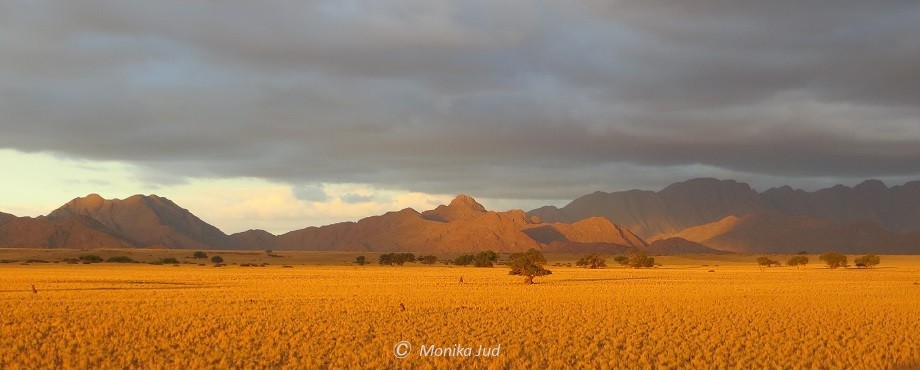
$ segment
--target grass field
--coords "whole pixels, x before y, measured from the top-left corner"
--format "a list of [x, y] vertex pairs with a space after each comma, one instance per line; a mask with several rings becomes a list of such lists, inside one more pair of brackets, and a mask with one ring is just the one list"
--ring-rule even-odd
[[[619, 267], [597, 270], [551, 266], [554, 275], [536, 278], [537, 285], [522, 285], [522, 277], [508, 276], [506, 267], [479, 268], [438, 265], [392, 267], [347, 265], [356, 253], [279, 252], [282, 257], [268, 257], [263, 253], [208, 252], [224, 256], [231, 265], [220, 268], [196, 265], [21, 263], [27, 259], [49, 260], [87, 252], [0, 250], [0, 258], [17, 262], [0, 264], [0, 368], [131, 368], [275, 368], [490, 367], [494, 368], [577, 367], [620, 368], [915, 368], [920, 366], [920, 256], [882, 256], [882, 264], [872, 269], [825, 269], [814, 258], [807, 268], [775, 267], [761, 271], [750, 256], [704, 256], [656, 257], [661, 267], [636, 270]], [[421, 348], [432, 345], [442, 347], [498, 348], [497, 357], [448, 357], [420, 356]], [[187, 257], [190, 251], [146, 251], [100, 251], [105, 256], [133, 253], [132, 258]], [[393, 347], [402, 340], [413, 347], [406, 358], [396, 358]], [[242, 267], [231, 264], [263, 261], [271, 263], [268, 267]], [[574, 256], [550, 256], [551, 263], [571, 261]]]

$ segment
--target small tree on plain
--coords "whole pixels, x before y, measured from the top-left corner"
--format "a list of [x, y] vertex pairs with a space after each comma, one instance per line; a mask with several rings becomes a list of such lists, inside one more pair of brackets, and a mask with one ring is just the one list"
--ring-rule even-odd
[[627, 265], [629, 261], [629, 257], [628, 257], [624, 255], [618, 255], [613, 258], [614, 261], [621, 265]]
[[138, 262], [127, 256], [114, 256], [107, 259], [106, 262], [117, 263], [133, 263]]
[[546, 258], [538, 251], [534, 249], [530, 249], [526, 252], [512, 254], [509, 266], [511, 269], [508, 275], [516, 275], [525, 276], [525, 284], [533, 284], [533, 277], [549, 275], [553, 273], [542, 266], [546, 264]]
[[224, 262], [224, 259], [220, 256], [213, 256], [210, 261], [216, 264], [219, 264]]
[[856, 258], [854, 262], [857, 267], [867, 268], [877, 266], [880, 262], [880, 257], [874, 254], [869, 254], [864, 256]]
[[808, 256], [802, 255], [797, 255], [792, 257], [787, 261], [787, 265], [790, 266], [804, 266], [808, 264], [809, 260]]
[[756, 261], [760, 267], [763, 272], [763, 267], [769, 267], [773, 265], [779, 265], [780, 263], [765, 256], [760, 256]]
[[410, 253], [387, 253], [380, 256], [378, 261], [380, 265], [398, 265], [402, 266], [407, 262], [415, 262], [415, 258], [414, 254]]
[[474, 256], [472, 255], [461, 255], [454, 259], [452, 263], [459, 266], [465, 266], [469, 265], [473, 262]]
[[208, 257], [206, 253], [202, 251], [197, 251], [193, 253], [193, 258], [198, 259], [205, 259]]
[[81, 255], [78, 260], [88, 263], [97, 263], [102, 262], [105, 260], [103, 258], [97, 255]]
[[820, 256], [820, 260], [824, 261], [830, 269], [835, 269], [839, 267], [847, 267], [848, 257], [836, 252], [829, 252]]
[[437, 257], [433, 255], [425, 255], [427, 256], [422, 256], [418, 258], [418, 261], [423, 264], [433, 264], [437, 262]]
[[355, 263], [361, 266], [365, 265], [367, 262], [366, 257], [362, 255], [357, 257], [356, 258]]
[[594, 269], [606, 267], [606, 257], [602, 254], [593, 253], [582, 257], [576, 262], [576, 266], [579, 266], [587, 268]]
[[412, 253], [399, 253], [401, 254], [397, 254], [398, 261], [396, 262], [400, 265], [402, 265], [407, 262], [412, 262], [412, 263], [416, 262], [416, 258], [414, 254]]
[[654, 266], [654, 258], [649, 256], [643, 251], [635, 251], [629, 254], [631, 255], [628, 257], [627, 266], [634, 268], [640, 268], [644, 267], [649, 268]]
[[473, 258], [472, 262], [475, 267], [493, 267], [493, 263], [497, 260], [498, 257], [496, 253], [490, 250], [477, 253]]

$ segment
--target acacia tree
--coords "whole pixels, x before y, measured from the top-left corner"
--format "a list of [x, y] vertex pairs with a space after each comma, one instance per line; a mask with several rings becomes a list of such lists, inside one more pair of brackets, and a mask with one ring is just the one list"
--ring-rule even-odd
[[586, 268], [595, 269], [599, 268], [606, 267], [606, 257], [602, 254], [597, 253], [593, 253], [585, 256], [578, 260], [576, 263], [577, 266], [581, 266]]
[[809, 260], [808, 256], [802, 255], [797, 255], [792, 257], [787, 261], [787, 265], [790, 266], [804, 266], [808, 264]]
[[880, 257], [874, 254], [869, 254], [855, 259], [854, 262], [857, 267], [867, 268], [875, 266], [880, 263]]
[[757, 258], [757, 260], [756, 260], [762, 271], [764, 267], [769, 267], [773, 265], [779, 265], [780, 263], [765, 256], [764, 256]]
[[387, 253], [379, 256], [378, 264], [383, 265], [391, 265], [391, 266], [395, 264], [401, 266], [408, 262], [416, 262], [415, 255], [411, 253]]
[[830, 269], [835, 269], [841, 267], [847, 267], [847, 263], [848, 259], [847, 256], [841, 254], [836, 252], [829, 252], [820, 256], [820, 259], [826, 263]]
[[529, 249], [528, 251], [521, 253], [516, 253], [511, 256], [511, 260], [509, 264], [510, 270], [508, 275], [516, 275], [525, 276], [525, 284], [533, 284], [533, 277], [549, 275], [553, 272], [542, 267], [547, 263], [545, 257], [538, 251], [534, 249]]
[[639, 268], [644, 267], [649, 268], [654, 266], [654, 258], [649, 256], [643, 251], [634, 251], [630, 253], [627, 262], [627, 266], [634, 268]]
[[473, 261], [475, 256], [471, 255], [462, 255], [457, 257], [451, 262], [454, 264], [460, 266], [466, 266], [470, 265]]
[[496, 253], [490, 250], [486, 250], [478, 253], [474, 256], [472, 262], [475, 267], [493, 267], [493, 263], [497, 260], [498, 256]]
[[355, 263], [361, 266], [365, 265], [367, 262], [367, 260], [365, 256], [362, 255], [357, 257]]

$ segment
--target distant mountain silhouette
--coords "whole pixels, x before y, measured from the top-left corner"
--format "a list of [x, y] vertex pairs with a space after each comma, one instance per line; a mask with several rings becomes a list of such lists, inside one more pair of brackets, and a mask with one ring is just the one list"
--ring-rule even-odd
[[0, 224], [2, 224], [6, 222], [17, 218], [17, 216], [11, 214], [0, 212]]
[[573, 222], [596, 216], [604, 217], [633, 231], [641, 237], [648, 238], [662, 234], [673, 234], [690, 227], [702, 225], [717, 221], [729, 216], [742, 216], [746, 214], [773, 211], [789, 215], [804, 216], [842, 223], [866, 221], [874, 223], [891, 232], [902, 233], [920, 231], [920, 182], [911, 182], [901, 186], [889, 187], [877, 180], [868, 180], [852, 188], [841, 185], [812, 192], [795, 190], [788, 186], [770, 189], [762, 193], [756, 193], [749, 185], [731, 180], [721, 180], [702, 178], [673, 184], [658, 192], [635, 190], [610, 193], [597, 192], [576, 199], [562, 208], [550, 206], [538, 208], [528, 213], [547, 221]]
[[86, 216], [104, 226], [115, 235], [132, 241], [139, 246], [160, 246], [174, 248], [226, 248], [232, 245], [228, 236], [215, 227], [203, 221], [188, 211], [168, 199], [153, 195], [135, 195], [123, 200], [116, 199], [107, 200], [96, 194], [91, 194], [86, 197], [75, 199], [47, 215], [48, 220], [58, 222]]
[[5, 248], [127, 248], [135, 246], [134, 242], [119, 236], [101, 224], [90, 218], [81, 216], [63, 220], [50, 220], [43, 218], [19, 217], [7, 214], [0, 214], [0, 247]]
[[615, 244], [633, 248], [642, 249], [648, 246], [645, 240], [641, 239], [630, 231], [612, 223], [607, 219], [600, 217], [593, 217], [570, 224], [560, 223], [531, 225], [522, 231], [538, 242], [545, 244], [550, 244], [554, 242], [565, 243], [604, 243]]
[[748, 214], [741, 217], [731, 216], [709, 224], [692, 227], [672, 235], [674, 236], [701, 243], [713, 248], [739, 253], [795, 253], [803, 250], [815, 253], [833, 250], [844, 253], [913, 254], [919, 252], [920, 240], [916, 235], [907, 235], [890, 232], [871, 222], [863, 221], [848, 223], [837, 223], [805, 216], [792, 216], [772, 211]]
[[294, 230], [277, 236], [264, 230], [249, 230], [228, 236], [170, 200], [154, 195], [107, 200], [96, 194], [73, 200], [43, 217], [32, 218], [0, 213], [0, 247], [86, 248], [158, 247], [206, 249], [301, 250], [435, 253], [463, 253], [479, 251], [516, 252], [532, 248], [552, 252], [585, 253], [591, 252], [622, 253], [639, 249], [653, 254], [752, 253], [789, 253], [804, 250], [819, 252], [832, 249], [850, 253], [920, 253], [920, 181], [890, 188], [872, 179], [852, 188], [841, 186], [810, 192], [783, 187], [758, 193], [746, 184], [730, 180], [696, 179], [673, 184], [658, 192], [635, 190], [611, 193], [598, 192], [576, 199], [563, 208], [543, 207], [527, 213], [521, 210], [489, 211], [470, 196], [460, 195], [447, 204], [422, 212], [409, 208], [350, 222]]
[[421, 213], [409, 208], [363, 219], [356, 222], [347, 222], [319, 227], [310, 227], [278, 236], [278, 249], [285, 249], [431, 252], [469, 252], [489, 249], [498, 252], [522, 251], [531, 248], [541, 249], [539, 244], [521, 231], [526, 227], [537, 223], [522, 211], [495, 212], [487, 211], [470, 197], [461, 195], [447, 206], [441, 206], [432, 211]]
[[652, 241], [645, 250], [649, 253], [657, 255], [678, 254], [730, 254], [731, 252], [724, 250], [710, 248], [702, 244], [679, 237], [671, 237]]
[[597, 192], [576, 199], [561, 209], [551, 206], [539, 208], [528, 212], [548, 222], [563, 222], [570, 223], [597, 216], [603, 217], [628, 229], [645, 238], [664, 233], [674, 233], [689, 227], [716, 221], [729, 215], [740, 215], [770, 209], [761, 196], [748, 185], [730, 180], [695, 179], [673, 184], [658, 192], [635, 190], [611, 193]]
[[874, 223], [889, 231], [900, 233], [920, 231], [920, 181], [910, 182], [900, 186], [888, 187], [880, 180], [868, 180], [852, 188], [841, 185], [812, 192], [795, 190], [788, 186], [770, 189], [761, 194], [764, 201], [777, 211], [788, 215], [805, 216], [843, 223], [866, 221]]
[[[532, 248], [552, 252], [585, 253], [589, 252], [622, 253], [637, 249], [651, 250], [652, 246], [631, 231], [602, 217], [594, 217], [570, 224], [558, 222], [546, 223], [538, 217], [530, 216], [519, 210], [500, 212], [488, 211], [471, 197], [462, 194], [450, 203], [422, 213], [409, 209], [366, 218], [356, 222], [347, 222], [319, 227], [311, 227], [286, 233], [277, 237], [277, 249], [377, 251], [402, 251], [428, 253], [453, 253], [492, 250], [498, 252], [517, 252]], [[659, 253], [672, 254], [686, 250], [690, 253], [725, 253], [707, 249], [695, 243], [687, 242], [683, 244], [661, 244], [653, 249]]]
[[245, 231], [229, 235], [233, 248], [255, 250], [273, 250], [277, 248], [277, 237], [267, 231], [259, 229], [252, 229]]

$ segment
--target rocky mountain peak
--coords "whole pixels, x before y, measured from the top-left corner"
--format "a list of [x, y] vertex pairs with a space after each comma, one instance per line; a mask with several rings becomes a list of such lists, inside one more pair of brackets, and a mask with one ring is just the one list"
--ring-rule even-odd
[[487, 210], [473, 198], [467, 195], [460, 194], [451, 201], [448, 207], [461, 207], [470, 209], [476, 211], [480, 212], [484, 212]]

